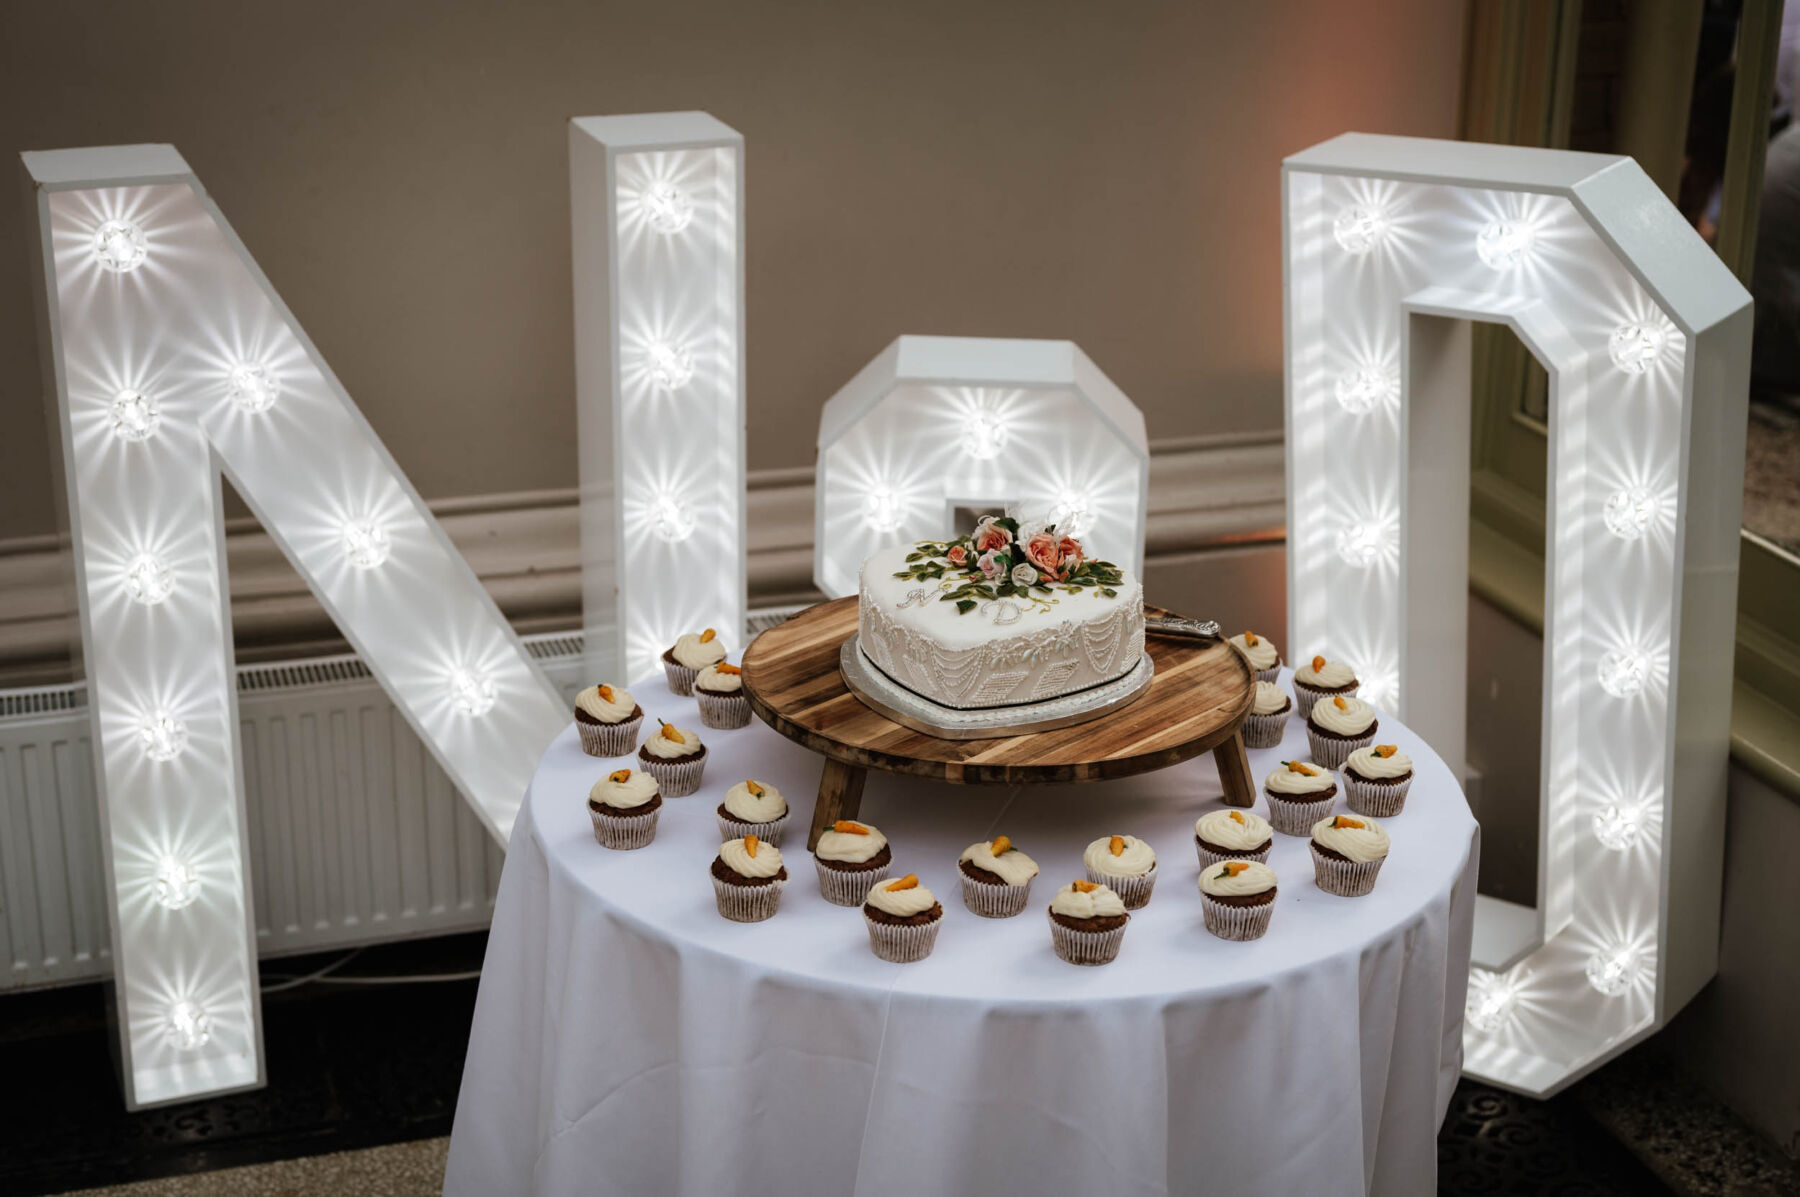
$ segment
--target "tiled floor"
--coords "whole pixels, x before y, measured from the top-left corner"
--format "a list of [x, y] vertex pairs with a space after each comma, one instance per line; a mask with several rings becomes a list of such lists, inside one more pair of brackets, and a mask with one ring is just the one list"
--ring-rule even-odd
[[[475, 991], [474, 981], [380, 987], [308, 986], [265, 997], [265, 1037], [270, 1086], [257, 1092], [132, 1115], [123, 1112], [112, 1075], [99, 987], [0, 997], [0, 1077], [0, 1123], [10, 1144], [31, 1144], [29, 1151], [0, 1150], [0, 1193], [26, 1195], [84, 1189], [125, 1197], [227, 1194], [422, 1194], [438, 1192]], [[1655, 1060], [1635, 1053], [1549, 1103], [1532, 1101], [1467, 1081], [1460, 1084], [1439, 1137], [1440, 1194], [1644, 1196], [1671, 1192], [1767, 1196], [1800, 1191], [1800, 1172]], [[479, 965], [482, 936], [373, 948], [340, 971], [351, 976], [456, 972]], [[264, 975], [308, 973], [334, 957], [266, 963]], [[1649, 1164], [1607, 1130], [1623, 1133]]]

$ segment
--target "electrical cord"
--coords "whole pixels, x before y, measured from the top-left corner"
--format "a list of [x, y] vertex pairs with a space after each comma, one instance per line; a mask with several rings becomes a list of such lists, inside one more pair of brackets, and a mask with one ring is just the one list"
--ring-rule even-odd
[[311, 973], [299, 976], [273, 975], [272, 981], [261, 986], [260, 992], [265, 995], [285, 991], [309, 984], [370, 985], [391, 985], [425, 983], [442, 983], [478, 979], [481, 975], [480, 969], [449, 973], [423, 974], [335, 976], [336, 971], [362, 954], [365, 949], [357, 948]]

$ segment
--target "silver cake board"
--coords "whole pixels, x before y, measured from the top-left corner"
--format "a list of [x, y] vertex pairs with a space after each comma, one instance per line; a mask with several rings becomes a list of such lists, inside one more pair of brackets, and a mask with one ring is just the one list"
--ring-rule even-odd
[[848, 689], [863, 703], [894, 722], [927, 735], [950, 740], [996, 739], [1079, 725], [1130, 704], [1149, 689], [1155, 668], [1147, 653], [1121, 677], [1083, 691], [1046, 700], [992, 708], [958, 709], [935, 703], [894, 681], [862, 653], [858, 635], [851, 635], [840, 648], [840, 670]]

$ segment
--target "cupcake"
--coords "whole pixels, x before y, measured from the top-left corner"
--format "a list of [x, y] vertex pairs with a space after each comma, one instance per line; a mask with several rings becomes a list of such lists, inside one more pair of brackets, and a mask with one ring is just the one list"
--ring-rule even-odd
[[1245, 747], [1263, 749], [1277, 747], [1282, 740], [1293, 704], [1288, 695], [1273, 681], [1260, 680], [1255, 683], [1255, 694], [1251, 712], [1241, 730]]
[[1121, 897], [1127, 909], [1139, 909], [1149, 902], [1156, 875], [1156, 859], [1154, 851], [1148, 843], [1132, 836], [1113, 835], [1095, 840], [1084, 851], [1083, 862], [1089, 881], [1108, 886]]
[[827, 901], [840, 906], [855, 906], [862, 903], [873, 886], [887, 878], [892, 856], [885, 836], [873, 826], [849, 820], [839, 820], [821, 834], [814, 851], [814, 855], [821, 893]]
[[699, 787], [708, 752], [694, 731], [677, 727], [659, 719], [660, 730], [645, 740], [638, 750], [640, 768], [655, 778], [663, 795], [672, 798], [692, 795]]
[[605, 684], [584, 688], [576, 695], [574, 715], [583, 749], [588, 755], [599, 757], [617, 757], [630, 753], [636, 744], [636, 738], [645, 714], [628, 690]]
[[1079, 879], [1058, 891], [1048, 909], [1055, 955], [1066, 962], [1079, 965], [1099, 965], [1109, 963], [1117, 957], [1129, 916], [1121, 895], [1105, 885]]
[[1270, 810], [1270, 822], [1274, 829], [1288, 835], [1305, 836], [1318, 819], [1330, 813], [1337, 791], [1335, 776], [1325, 769], [1297, 761], [1286, 761], [1265, 779], [1264, 794]]
[[754, 835], [724, 841], [711, 867], [718, 911], [726, 919], [738, 922], [754, 922], [766, 920], [775, 914], [788, 876], [779, 849], [761, 841]]
[[728, 838], [754, 834], [764, 843], [779, 845], [788, 819], [788, 806], [782, 793], [775, 787], [747, 778], [729, 788], [716, 813], [721, 835]]
[[909, 874], [897, 880], [877, 885], [868, 893], [862, 907], [873, 953], [883, 960], [898, 963], [916, 962], [931, 954], [945, 911], [928, 888], [921, 886], [916, 874]]
[[752, 713], [748, 700], [744, 694], [741, 669], [734, 665], [720, 663], [707, 666], [698, 672], [694, 684], [694, 695], [698, 703], [703, 723], [707, 726], [720, 729], [740, 728], [748, 724]]
[[978, 842], [965, 849], [958, 860], [964, 903], [970, 911], [984, 917], [1003, 918], [1019, 914], [1027, 904], [1032, 880], [1039, 872], [1036, 862], [1013, 846], [1008, 836], [1001, 836], [991, 841]]
[[1312, 758], [1329, 769], [1341, 769], [1352, 751], [1372, 744], [1379, 725], [1374, 709], [1365, 701], [1355, 697], [1336, 696], [1315, 703], [1306, 723]]
[[1251, 631], [1245, 631], [1238, 636], [1230, 638], [1229, 642], [1240, 651], [1260, 681], [1273, 683], [1277, 681], [1281, 663], [1278, 651], [1272, 642]]
[[1390, 818], [1401, 814], [1413, 774], [1413, 761], [1395, 745], [1376, 745], [1353, 750], [1346, 759], [1343, 772], [1348, 807], [1354, 813], [1381, 818]]
[[1359, 682], [1350, 666], [1342, 662], [1328, 661], [1324, 656], [1314, 656], [1309, 663], [1295, 670], [1292, 678], [1298, 713], [1302, 718], [1308, 717], [1315, 701], [1335, 696], [1353, 697], [1359, 689]]
[[1269, 822], [1253, 811], [1231, 809], [1212, 811], [1200, 817], [1195, 826], [1196, 851], [1201, 868], [1231, 860], [1245, 860], [1266, 863], [1271, 849], [1273, 832]]
[[621, 850], [641, 848], [650, 843], [654, 836], [662, 799], [655, 779], [644, 773], [621, 768], [609, 774], [591, 787], [588, 804], [596, 840], [604, 847]]
[[1199, 880], [1204, 922], [1209, 932], [1222, 939], [1233, 941], [1247, 941], [1260, 938], [1268, 929], [1277, 893], [1277, 876], [1266, 864], [1250, 861], [1227, 861], [1201, 870]]
[[719, 640], [714, 629], [707, 628], [699, 634], [689, 633], [679, 636], [675, 644], [662, 653], [669, 690], [680, 696], [692, 696], [695, 679], [699, 670], [723, 661], [727, 654], [723, 642]]
[[1363, 896], [1371, 891], [1390, 847], [1389, 836], [1375, 820], [1340, 815], [1320, 820], [1312, 829], [1311, 851], [1314, 862], [1316, 882], [1326, 892], [1345, 897]]

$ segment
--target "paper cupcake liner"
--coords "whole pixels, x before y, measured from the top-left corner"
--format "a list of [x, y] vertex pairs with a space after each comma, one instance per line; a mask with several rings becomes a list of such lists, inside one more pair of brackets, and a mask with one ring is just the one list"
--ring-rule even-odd
[[876, 884], [887, 879], [892, 863], [871, 869], [843, 871], [830, 868], [814, 857], [822, 896], [830, 903], [842, 906], [860, 906], [866, 899], [868, 893]]
[[717, 729], [733, 729], [747, 726], [751, 717], [751, 709], [747, 698], [741, 694], [719, 695], [696, 689], [694, 695], [698, 703], [702, 721], [705, 726]]
[[1401, 814], [1412, 778], [1381, 784], [1360, 779], [1353, 771], [1346, 771], [1342, 774], [1346, 789], [1346, 805], [1354, 813], [1376, 818], [1391, 818]]
[[1051, 917], [1050, 921], [1055, 954], [1067, 963], [1086, 966], [1095, 966], [1110, 963], [1118, 956], [1126, 926], [1122, 926], [1106, 931], [1084, 931], [1066, 927]]
[[1153, 863], [1151, 869], [1142, 877], [1125, 877], [1102, 874], [1090, 868], [1086, 869], [1087, 881], [1108, 886], [1118, 894], [1128, 910], [1135, 910], [1144, 907], [1150, 899], [1157, 873], [1157, 865]]
[[1281, 662], [1278, 656], [1276, 663], [1267, 669], [1253, 670], [1258, 681], [1273, 683], [1278, 683], [1280, 674]]
[[922, 925], [896, 925], [879, 922], [865, 912], [865, 922], [868, 928], [871, 949], [878, 958], [889, 962], [906, 963], [922, 960], [930, 954], [943, 921], [942, 917]]
[[1265, 788], [1264, 795], [1269, 807], [1269, 821], [1275, 830], [1283, 834], [1300, 837], [1310, 837], [1313, 824], [1330, 814], [1335, 801], [1335, 796], [1308, 802], [1293, 800], [1271, 793]]
[[686, 797], [699, 789], [707, 755], [703, 752], [686, 757], [672, 759], [654, 758], [646, 759], [641, 752], [638, 757], [639, 767], [657, 781], [660, 793], [666, 798]]
[[591, 756], [604, 758], [622, 756], [633, 752], [637, 745], [637, 735], [645, 717], [641, 711], [635, 716], [618, 723], [589, 723], [578, 719], [576, 723], [584, 752]]
[[694, 695], [694, 684], [698, 670], [681, 665], [665, 655], [663, 661], [669, 690], [676, 695], [685, 697]]
[[1372, 890], [1385, 858], [1364, 862], [1334, 860], [1322, 854], [1315, 843], [1312, 847], [1316, 882], [1321, 890], [1338, 896], [1351, 897], [1367, 895]]
[[1269, 926], [1275, 905], [1274, 900], [1257, 906], [1239, 907], [1220, 902], [1211, 895], [1202, 891], [1203, 918], [1207, 930], [1219, 938], [1230, 941], [1243, 942], [1257, 939], [1265, 934]]
[[1016, 916], [1023, 911], [1028, 903], [1031, 883], [1030, 879], [1022, 885], [988, 883], [970, 877], [959, 868], [964, 904], [972, 912], [984, 918], [1004, 918]]
[[1250, 861], [1266, 864], [1272, 849], [1272, 844], [1258, 851], [1236, 851], [1222, 854], [1211, 851], [1202, 845], [1197, 835], [1194, 841], [1198, 862], [1201, 869], [1231, 861]]
[[779, 848], [789, 816], [785, 813], [780, 818], [762, 823], [743, 822], [726, 815], [716, 815], [722, 841], [736, 839], [753, 834], [762, 842]]
[[1367, 732], [1351, 739], [1323, 736], [1308, 725], [1308, 735], [1311, 755], [1314, 761], [1326, 768], [1335, 771], [1341, 770], [1350, 753], [1373, 743], [1377, 727], [1372, 723]]
[[1303, 719], [1308, 717], [1315, 702], [1323, 698], [1338, 696], [1347, 697], [1355, 696], [1360, 688], [1359, 683], [1343, 690], [1321, 690], [1300, 682], [1297, 678], [1292, 681], [1298, 715]]
[[597, 811], [589, 807], [596, 841], [608, 849], [627, 850], [641, 848], [649, 844], [654, 838], [660, 807], [643, 814], [619, 816]]
[[1287, 709], [1271, 714], [1252, 714], [1243, 725], [1241, 733], [1246, 748], [1265, 749], [1277, 747], [1282, 739], [1292, 710], [1291, 706]]
[[743, 923], [764, 921], [776, 913], [786, 880], [777, 879], [766, 885], [738, 885], [712, 876], [718, 909], [721, 916], [731, 921]]

